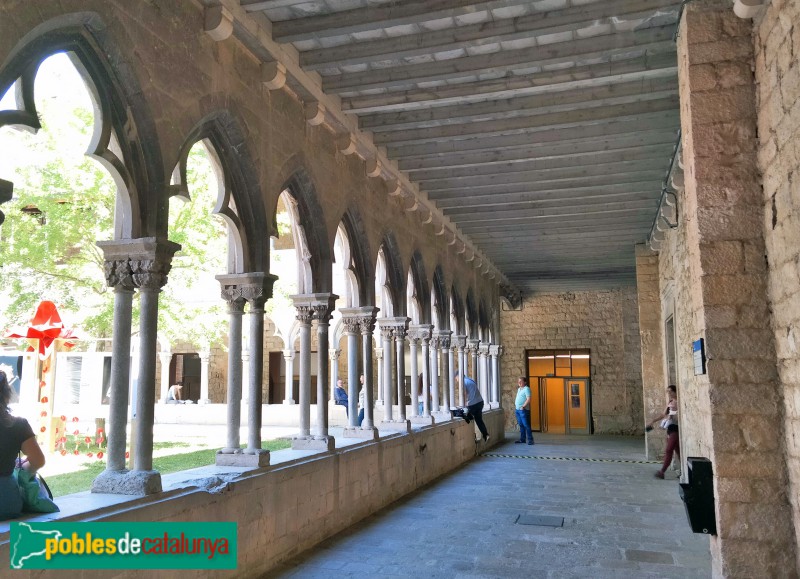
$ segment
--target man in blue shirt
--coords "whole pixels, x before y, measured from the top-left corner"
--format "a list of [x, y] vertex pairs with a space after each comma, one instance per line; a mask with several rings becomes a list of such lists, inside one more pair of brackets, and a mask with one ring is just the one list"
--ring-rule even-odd
[[518, 389], [515, 400], [516, 417], [520, 430], [520, 439], [514, 443], [526, 443], [533, 446], [534, 441], [530, 424], [530, 410], [531, 394], [530, 389], [527, 384], [527, 379], [523, 377], [518, 377]]
[[340, 379], [338, 379], [334, 391], [334, 401], [336, 405], [341, 405], [345, 407], [346, 412], [346, 416], [350, 417], [349, 416], [348, 405], [349, 401], [347, 393], [343, 387], [343, 381]]
[[[483, 440], [488, 442], [490, 436], [482, 418], [482, 410], [484, 405], [484, 401], [474, 380], [465, 375], [464, 378], [464, 388], [468, 413], [473, 418], [481, 433]], [[455, 372], [456, 381], [460, 380], [460, 375]]]

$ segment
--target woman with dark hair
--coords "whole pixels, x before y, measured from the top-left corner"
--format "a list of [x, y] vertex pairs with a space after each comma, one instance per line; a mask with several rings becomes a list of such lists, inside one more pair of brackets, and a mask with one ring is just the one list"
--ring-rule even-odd
[[656, 478], [663, 479], [666, 471], [669, 467], [673, 458], [673, 453], [680, 461], [680, 452], [679, 433], [677, 417], [678, 410], [676, 386], [672, 385], [667, 387], [668, 400], [668, 404], [663, 415], [654, 418], [647, 426], [648, 433], [656, 422], [660, 422], [662, 428], [666, 429], [667, 438], [667, 442], [664, 459], [662, 466], [655, 474]]
[[8, 382], [5, 372], [0, 371], [0, 520], [5, 520], [19, 516], [22, 510], [22, 500], [18, 485], [13, 476], [15, 460], [21, 451], [26, 457], [22, 462], [22, 468], [33, 474], [45, 464], [45, 458], [28, 421], [23, 418], [11, 416], [8, 406], [12, 395], [12, 389]]

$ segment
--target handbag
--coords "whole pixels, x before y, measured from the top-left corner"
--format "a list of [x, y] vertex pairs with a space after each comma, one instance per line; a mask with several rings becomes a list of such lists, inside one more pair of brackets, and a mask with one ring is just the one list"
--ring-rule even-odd
[[23, 504], [22, 511], [29, 513], [51, 513], [60, 511], [59, 507], [54, 503], [52, 493], [44, 479], [39, 475], [30, 473], [20, 466], [14, 468], [13, 476], [17, 483], [19, 488]]

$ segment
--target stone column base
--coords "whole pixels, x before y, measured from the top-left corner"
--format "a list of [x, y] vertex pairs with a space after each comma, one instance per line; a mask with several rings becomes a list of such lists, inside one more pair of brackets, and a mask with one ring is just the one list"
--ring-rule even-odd
[[386, 430], [390, 431], [410, 433], [411, 429], [410, 426], [410, 422], [407, 420], [402, 421], [396, 420], [398, 421], [393, 420], [391, 421], [381, 421], [379, 429]]
[[379, 430], [373, 427], [369, 428], [355, 427], [345, 427], [343, 433], [343, 438], [355, 438], [365, 440], [379, 440]]
[[126, 470], [118, 471], [112, 471], [106, 470], [96, 477], [92, 483], [91, 492], [124, 495], [145, 495], [161, 493], [162, 489], [161, 474], [157, 471], [130, 471]]
[[316, 450], [331, 451], [335, 449], [335, 440], [333, 436], [325, 435], [316, 435], [312, 436], [299, 436], [292, 439], [292, 450]]
[[216, 466], [252, 467], [262, 467], [270, 465], [270, 457], [268, 449], [261, 452], [253, 453], [238, 452], [232, 453], [227, 453], [219, 451], [216, 455], [215, 462]]
[[436, 421], [434, 416], [416, 416], [410, 418], [411, 424], [424, 425], [433, 425]]

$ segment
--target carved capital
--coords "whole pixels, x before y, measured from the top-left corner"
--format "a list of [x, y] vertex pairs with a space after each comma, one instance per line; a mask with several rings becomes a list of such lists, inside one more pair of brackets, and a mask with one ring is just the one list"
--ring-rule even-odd
[[460, 350], [461, 350], [465, 349], [467, 337], [464, 335], [458, 335], [453, 337], [454, 343], [455, 341], [455, 346]]
[[445, 350], [449, 350], [451, 347], [451, 336], [452, 332], [448, 330], [440, 330], [436, 332], [438, 338], [441, 349]]
[[489, 352], [490, 356], [495, 357], [497, 357], [500, 353], [500, 346], [498, 345], [490, 345], [489, 348]]
[[167, 282], [167, 276], [172, 264], [156, 259], [138, 259], [136, 260], [130, 260], [130, 268], [133, 281], [136, 287], [147, 290], [160, 290]]
[[357, 316], [342, 316], [342, 323], [344, 327], [345, 333], [350, 334], [356, 334], [360, 332], [361, 318]]
[[480, 344], [480, 340], [476, 339], [467, 339], [466, 342], [466, 349], [469, 351], [473, 352], [477, 352], [478, 349]]
[[393, 329], [393, 334], [396, 339], [400, 341], [404, 340], [406, 336], [407, 332], [407, 329], [403, 326], [395, 326]]
[[380, 330], [381, 335], [384, 340], [391, 340], [393, 336], [393, 328], [388, 326], [382, 326], [381, 325]]
[[296, 318], [303, 326], [307, 325], [311, 325], [315, 313], [313, 307], [309, 305], [299, 305], [295, 306], [296, 310]]
[[132, 276], [129, 259], [121, 259], [119, 260], [110, 260], [104, 262], [104, 272], [107, 284], [110, 287], [131, 290], [135, 289], [135, 285]]

